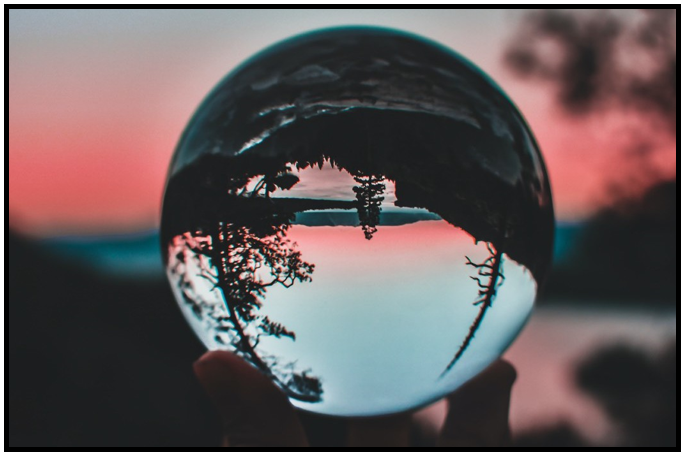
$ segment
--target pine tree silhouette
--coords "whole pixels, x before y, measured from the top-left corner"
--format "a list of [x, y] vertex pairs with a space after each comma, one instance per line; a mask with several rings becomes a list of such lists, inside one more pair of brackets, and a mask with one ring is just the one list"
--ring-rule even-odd
[[[502, 285], [504, 278], [502, 271], [502, 260], [503, 252], [489, 243], [486, 244], [491, 255], [482, 263], [478, 264], [474, 262], [466, 255], [466, 264], [471, 266], [479, 270], [477, 276], [469, 276], [479, 285], [479, 293], [477, 299], [473, 304], [480, 307], [479, 312], [460, 347], [452, 360], [440, 376], [444, 376], [462, 356], [477, 332], [488, 309], [492, 304], [497, 292], [498, 287]], [[481, 280], [488, 280], [486, 284]]]
[[381, 204], [384, 198], [383, 194], [386, 188], [384, 181], [385, 177], [381, 175], [368, 175], [358, 172], [353, 175], [353, 179], [360, 185], [352, 188], [356, 195], [358, 216], [365, 238], [368, 240], [372, 239], [373, 235], [377, 230], [376, 225], [378, 225], [381, 211]]

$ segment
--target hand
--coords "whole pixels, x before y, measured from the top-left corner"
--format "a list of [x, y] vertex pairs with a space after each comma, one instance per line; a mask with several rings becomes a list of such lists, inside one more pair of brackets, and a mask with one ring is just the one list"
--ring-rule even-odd
[[[219, 411], [223, 421], [224, 445], [233, 447], [244, 446], [308, 446], [307, 439], [296, 412], [283, 392], [269, 379], [235, 354], [225, 351], [206, 352], [194, 365], [194, 370], [202, 385]], [[516, 377], [516, 370], [507, 362], [499, 359], [476, 377], [448, 396], [449, 410], [436, 445], [451, 447], [484, 446], [503, 446], [509, 443], [508, 413], [511, 387]], [[354, 446], [399, 445], [407, 442], [410, 420], [409, 413], [381, 418], [354, 420], [349, 425], [349, 444]]]

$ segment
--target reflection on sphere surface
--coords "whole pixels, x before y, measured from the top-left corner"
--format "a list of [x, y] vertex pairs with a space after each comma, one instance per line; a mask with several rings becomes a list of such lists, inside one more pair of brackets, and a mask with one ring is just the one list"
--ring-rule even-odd
[[168, 276], [185, 318], [209, 349], [233, 350], [273, 379], [299, 408], [330, 415], [365, 416], [391, 413], [422, 406], [447, 394], [490, 364], [510, 345], [529, 317], [537, 291], [550, 262], [553, 228], [553, 211], [545, 167], [533, 137], [519, 112], [493, 82], [465, 59], [432, 42], [400, 32], [374, 28], [340, 28], [311, 33], [287, 40], [263, 51], [229, 74], [205, 99], [182, 136], [171, 165], [163, 207], [161, 239]]

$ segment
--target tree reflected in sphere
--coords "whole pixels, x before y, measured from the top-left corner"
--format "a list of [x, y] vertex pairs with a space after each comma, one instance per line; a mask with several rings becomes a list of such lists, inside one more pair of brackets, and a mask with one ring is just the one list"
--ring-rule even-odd
[[464, 58], [430, 41], [400, 32], [375, 28], [339, 28], [310, 33], [286, 40], [254, 56], [222, 80], [205, 99], [186, 128], [172, 160], [163, 205], [161, 240], [167, 273], [179, 305], [194, 331], [208, 348], [235, 351], [276, 382], [299, 408], [328, 415], [365, 416], [393, 413], [425, 405], [448, 394], [496, 359], [513, 341], [530, 315], [537, 291], [550, 262], [553, 233], [553, 210], [546, 171], [535, 141], [521, 115], [496, 84]]

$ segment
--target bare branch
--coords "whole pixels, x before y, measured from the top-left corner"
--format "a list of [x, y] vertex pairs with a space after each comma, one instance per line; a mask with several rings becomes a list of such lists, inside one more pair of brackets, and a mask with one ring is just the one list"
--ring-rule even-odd
[[[493, 300], [497, 293], [497, 288], [501, 286], [505, 279], [502, 269], [502, 251], [496, 248], [491, 244], [487, 242], [487, 248], [491, 255], [482, 264], [478, 264], [472, 261], [466, 255], [467, 264], [472, 266], [478, 270], [477, 276], [469, 276], [479, 285], [479, 292], [477, 298], [473, 303], [474, 306], [480, 305], [480, 310], [457, 352], [440, 376], [444, 376], [455, 364], [467, 349], [479, 328], [488, 308], [492, 306]], [[481, 279], [488, 277], [488, 284], [481, 283]]]

